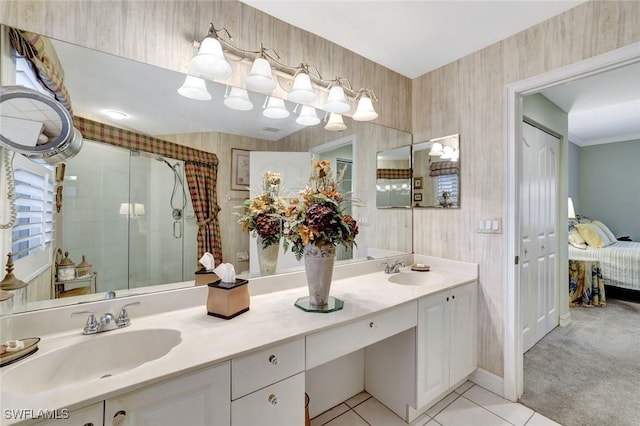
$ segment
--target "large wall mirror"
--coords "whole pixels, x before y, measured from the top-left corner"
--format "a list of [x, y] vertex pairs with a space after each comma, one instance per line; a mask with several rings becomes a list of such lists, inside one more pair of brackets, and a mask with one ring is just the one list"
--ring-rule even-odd
[[[54, 45], [65, 71], [65, 80], [73, 105], [75, 115], [217, 154], [219, 161], [217, 185], [223, 260], [234, 265], [237, 272], [257, 276], [245, 254], [253, 254], [250, 237], [238, 224], [237, 207], [260, 189], [255, 187], [246, 192], [232, 187], [232, 150], [255, 152], [305, 152], [320, 156], [325, 152], [349, 164], [352, 195], [358, 201], [351, 212], [361, 226], [353, 252], [341, 254], [343, 263], [412, 252], [412, 223], [410, 209], [376, 209], [377, 189], [371, 174], [377, 164], [377, 153], [411, 145], [411, 134], [366, 122], [358, 122], [345, 118], [346, 130], [339, 132], [324, 131], [324, 122], [308, 128], [295, 122], [300, 111], [295, 104], [284, 102], [290, 117], [280, 120], [262, 116], [265, 95], [249, 93], [248, 97], [253, 107], [251, 111], [238, 111], [223, 105], [229, 89], [226, 85], [206, 80], [206, 90], [212, 95], [210, 100], [195, 100], [178, 95], [177, 90], [185, 81], [186, 75], [54, 40]], [[193, 285], [193, 273], [197, 267], [195, 232], [196, 225], [187, 190], [187, 201], [183, 197], [183, 166], [179, 161], [169, 158], [159, 158], [153, 153], [129, 151], [96, 141], [87, 141], [78, 155], [67, 162], [62, 209], [57, 220], [56, 246], [68, 251], [77, 264], [84, 254], [98, 274], [96, 288], [88, 295], [58, 298], [50, 291], [37, 291], [46, 295], [27, 305], [29, 310], [99, 299], [108, 291], [115, 290], [117, 296]], [[306, 182], [309, 174], [282, 168], [277, 170], [296, 182]], [[127, 116], [119, 121], [104, 114], [107, 110], [124, 112]], [[178, 220], [172, 215], [177, 208], [183, 211]], [[252, 173], [263, 173], [261, 169], [252, 168]], [[323, 119], [323, 112], [318, 109], [318, 117]], [[329, 153], [341, 149], [336, 155]]]
[[460, 208], [460, 139], [459, 134], [436, 138], [412, 145], [413, 170], [412, 195], [414, 207], [441, 208]]

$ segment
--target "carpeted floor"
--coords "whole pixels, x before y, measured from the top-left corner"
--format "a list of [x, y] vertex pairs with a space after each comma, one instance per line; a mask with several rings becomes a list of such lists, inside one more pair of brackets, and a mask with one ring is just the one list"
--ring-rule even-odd
[[524, 355], [524, 393], [520, 403], [565, 426], [640, 426], [640, 303], [609, 299], [605, 308], [580, 307], [571, 309], [572, 324], [567, 327], [557, 327], [539, 342]]

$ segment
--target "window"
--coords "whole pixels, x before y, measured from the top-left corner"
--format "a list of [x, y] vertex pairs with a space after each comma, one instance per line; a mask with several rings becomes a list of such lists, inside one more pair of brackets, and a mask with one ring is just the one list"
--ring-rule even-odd
[[15, 261], [43, 252], [46, 254], [37, 256], [43, 258], [38, 265], [31, 265], [35, 270], [49, 265], [50, 261], [49, 251], [53, 238], [53, 221], [54, 185], [52, 177], [53, 173], [51, 169], [33, 163], [20, 155], [16, 155], [14, 162], [15, 203], [17, 212], [17, 218], [12, 230], [11, 249]]
[[436, 196], [438, 203], [444, 191], [449, 191], [451, 194], [450, 201], [454, 207], [459, 205], [458, 199], [459, 201], [458, 174], [447, 174], [443, 175], [436, 176]]

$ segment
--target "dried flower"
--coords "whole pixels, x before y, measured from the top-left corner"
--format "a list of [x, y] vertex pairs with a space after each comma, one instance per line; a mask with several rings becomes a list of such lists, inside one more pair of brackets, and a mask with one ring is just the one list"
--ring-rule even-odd
[[350, 249], [355, 243], [355, 238], [358, 233], [358, 227], [355, 219], [344, 213], [345, 196], [338, 191], [338, 182], [342, 180], [343, 171], [336, 181], [333, 177], [331, 163], [325, 160], [321, 161], [314, 158], [309, 182], [300, 192], [298, 198], [293, 198], [285, 212], [286, 222], [284, 227], [285, 245], [285, 251], [291, 244], [292, 250], [298, 260], [302, 257], [304, 246], [313, 243], [320, 246], [330, 244], [334, 245], [340, 244]]
[[239, 223], [244, 231], [248, 231], [258, 236], [262, 239], [262, 246], [265, 248], [273, 244], [278, 244], [283, 234], [283, 226], [285, 211], [287, 208], [285, 200], [280, 194], [281, 174], [268, 171], [263, 176], [263, 184], [262, 193], [244, 202], [245, 213], [239, 218]]

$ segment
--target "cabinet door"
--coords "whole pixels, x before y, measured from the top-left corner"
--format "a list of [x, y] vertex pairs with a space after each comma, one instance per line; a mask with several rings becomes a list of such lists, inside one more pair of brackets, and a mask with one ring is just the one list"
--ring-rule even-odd
[[418, 326], [416, 336], [416, 391], [417, 407], [421, 407], [433, 400], [449, 389], [449, 341], [450, 332], [449, 328], [450, 320], [450, 293], [446, 292], [423, 298], [419, 300], [418, 309]]
[[475, 370], [477, 366], [477, 284], [475, 282], [452, 290], [451, 298], [450, 333], [450, 385], [453, 386], [457, 383], [465, 378]]
[[303, 425], [305, 420], [304, 412], [305, 394], [305, 376], [303, 372], [287, 379], [233, 401], [231, 405], [231, 418], [233, 426], [274, 426]]
[[[142, 389], [105, 402], [105, 426], [117, 425], [128, 426], [230, 426], [230, 366], [228, 362], [221, 365]], [[124, 421], [118, 423], [119, 418]]]
[[[99, 402], [84, 408], [78, 409], [68, 412], [68, 418], [65, 419], [49, 420], [43, 422], [37, 423], [37, 426], [103, 426], [103, 414], [104, 404], [103, 402]], [[58, 415], [66, 417], [62, 411], [58, 410]]]

